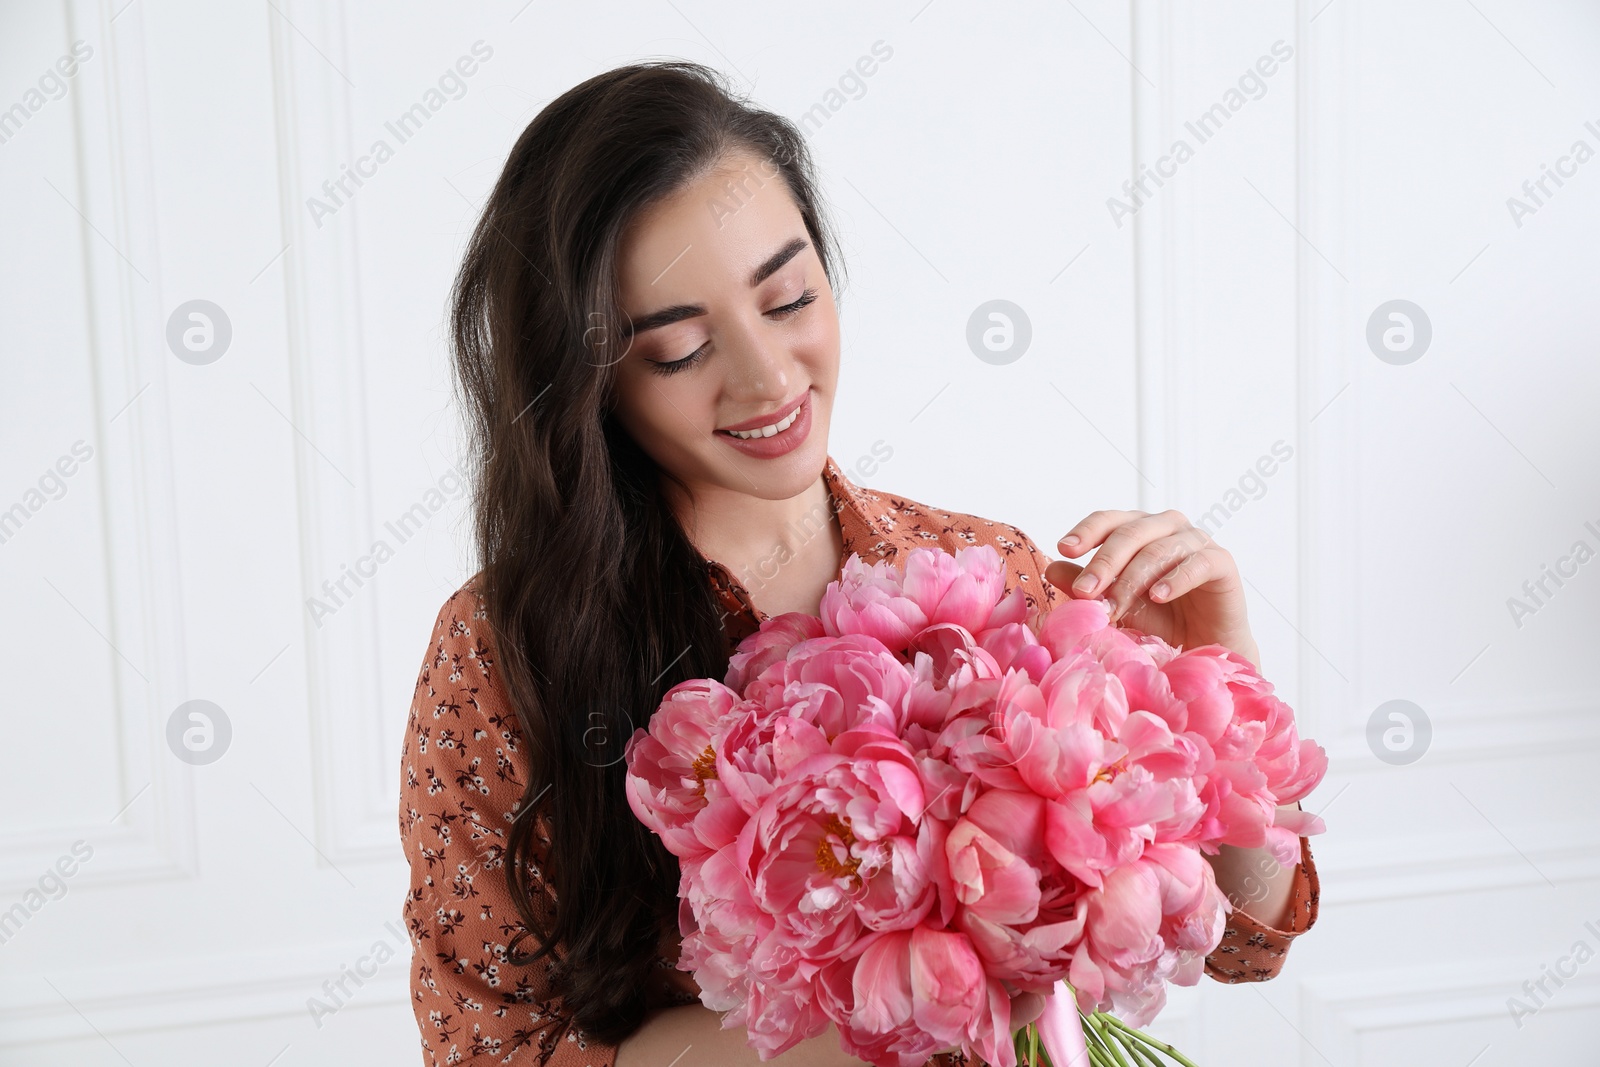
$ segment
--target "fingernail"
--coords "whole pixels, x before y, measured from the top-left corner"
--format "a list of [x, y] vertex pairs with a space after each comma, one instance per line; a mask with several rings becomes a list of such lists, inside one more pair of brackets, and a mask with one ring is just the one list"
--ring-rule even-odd
[[1079, 543], [1080, 537], [1075, 534], [1069, 534], [1063, 538], [1058, 543], [1060, 547], [1069, 548], [1074, 546]]
[[1162, 599], [1166, 597], [1170, 591], [1167, 583], [1163, 582], [1158, 582], [1152, 589], [1152, 594], [1158, 599]]
[[1073, 584], [1073, 588], [1078, 591], [1084, 593], [1092, 593], [1098, 584], [1098, 577], [1092, 573], [1088, 572], [1083, 572]]

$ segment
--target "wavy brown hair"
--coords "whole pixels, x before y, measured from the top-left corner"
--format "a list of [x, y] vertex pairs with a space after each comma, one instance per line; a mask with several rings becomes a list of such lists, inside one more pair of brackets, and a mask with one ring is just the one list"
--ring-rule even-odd
[[[671, 686], [691, 677], [722, 677], [728, 663], [727, 642], [703, 557], [688, 539], [660, 489], [668, 476], [622, 429], [613, 416], [615, 339], [625, 337], [616, 281], [619, 239], [638, 212], [707, 173], [730, 150], [750, 151], [781, 173], [834, 290], [840, 289], [838, 248], [823, 215], [808, 148], [793, 122], [736, 98], [718, 73], [695, 63], [661, 61], [619, 67], [580, 83], [543, 108], [518, 138], [471, 236], [451, 296], [453, 365], [465, 415], [481, 587], [505, 687], [528, 746], [530, 771], [509, 836], [503, 869], [525, 929], [507, 947], [513, 967], [553, 959], [551, 981], [581, 1028], [601, 1041], [618, 1044], [645, 1020], [645, 992], [664, 927], [677, 921], [678, 862], [632, 813], [624, 791], [623, 747]], [[529, 860], [539, 811], [548, 819], [552, 843], [541, 874], [557, 900], [531, 892]], [[532, 953], [520, 947], [530, 935], [539, 945]]]

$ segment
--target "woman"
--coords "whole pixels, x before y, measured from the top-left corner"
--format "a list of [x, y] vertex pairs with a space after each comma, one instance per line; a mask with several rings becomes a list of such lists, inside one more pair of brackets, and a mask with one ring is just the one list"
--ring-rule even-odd
[[[1218, 642], [1256, 659], [1233, 561], [1176, 513], [1094, 512], [1062, 541], [1068, 556], [1099, 549], [1086, 567], [1047, 559], [1018, 528], [857, 487], [826, 449], [841, 347], [834, 293], [840, 267], [802, 138], [788, 121], [733, 99], [713, 71], [687, 63], [620, 67], [581, 84], [548, 105], [519, 137], [473, 235], [453, 293], [453, 346], [474, 445], [477, 549], [484, 566], [444, 604], [416, 687], [402, 760], [400, 823], [413, 876], [405, 912], [414, 947], [412, 992], [426, 1063], [654, 1064], [759, 1063], [739, 1028], [723, 1031], [688, 974], [676, 971], [678, 864], [630, 812], [622, 787], [624, 743], [676, 682], [724, 674], [734, 644], [772, 614], [816, 609], [849, 553], [890, 560], [918, 545], [994, 545], [1032, 608], [1046, 609], [1064, 595], [1109, 597], [1117, 616], [1179, 644]], [[1278, 972], [1289, 942], [1316, 919], [1316, 875], [1305, 838], [1303, 864], [1284, 871], [1262, 850], [1225, 849], [1213, 864], [1237, 908], [1206, 970], [1221, 981], [1263, 980]], [[831, 1031], [784, 1054], [794, 1064], [848, 1063]], [[1034, 1017], [1038, 998], [1017, 997], [1013, 1025]], [[859, 475], [892, 450], [877, 447], [853, 468]]]

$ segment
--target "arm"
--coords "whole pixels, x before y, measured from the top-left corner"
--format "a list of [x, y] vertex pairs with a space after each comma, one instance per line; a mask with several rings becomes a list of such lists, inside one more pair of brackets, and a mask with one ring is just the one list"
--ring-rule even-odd
[[[1255, 919], [1267, 926], [1281, 929], [1291, 918], [1291, 903], [1298, 867], [1283, 867], [1268, 848], [1245, 848], [1223, 844], [1218, 855], [1205, 857], [1212, 867], [1218, 887], [1235, 908], [1246, 908]], [[1293, 810], [1300, 810], [1300, 805], [1297, 801]], [[1285, 804], [1279, 810], [1289, 810]]]
[[1219, 872], [1219, 887], [1223, 887], [1223, 870], [1239, 870], [1235, 892], [1224, 889], [1233, 905], [1220, 943], [1206, 959], [1205, 972], [1214, 979], [1230, 983], [1264, 981], [1278, 976], [1293, 940], [1312, 928], [1318, 915], [1320, 888], [1316, 867], [1307, 837], [1300, 837], [1302, 861], [1291, 868], [1281, 867], [1266, 849], [1231, 849], [1225, 845], [1219, 857], [1207, 857]]
[[[614, 1067], [723, 1067], [757, 1067], [763, 1062], [748, 1044], [743, 1026], [722, 1030], [719, 1014], [696, 1004], [667, 1009], [650, 1016], [635, 1035], [621, 1042]], [[836, 1028], [830, 1023], [824, 1034], [804, 1040], [785, 1053], [766, 1062], [792, 1067], [858, 1067], [865, 1062], [851, 1057], [841, 1049]], [[981, 1059], [970, 1059], [957, 1049], [933, 1056], [924, 1067], [987, 1067]]]
[[[638, 1032], [620, 1043], [614, 1067], [757, 1067], [763, 1062], [749, 1044], [743, 1026], [721, 1029], [721, 1015], [697, 1003], [662, 1010], [649, 1016]], [[858, 1067], [863, 1062], [849, 1056], [841, 1049], [837, 1032], [831, 1024], [823, 1034], [802, 1041], [783, 1054], [767, 1062], [792, 1067]]]
[[[592, 1040], [575, 1026], [546, 981], [546, 960], [518, 969], [505, 961], [506, 945], [524, 928], [505, 885], [504, 852], [510, 817], [519, 805], [525, 782], [525, 744], [499, 683], [499, 670], [478, 596], [470, 581], [442, 606], [415, 688], [402, 752], [399, 824], [410, 871], [410, 888], [402, 910], [412, 944], [411, 999], [421, 1038], [422, 1062], [427, 1067], [461, 1062], [514, 1064], [518, 1067], [611, 1067], [616, 1049]], [[535, 899], [542, 884], [535, 878]]]

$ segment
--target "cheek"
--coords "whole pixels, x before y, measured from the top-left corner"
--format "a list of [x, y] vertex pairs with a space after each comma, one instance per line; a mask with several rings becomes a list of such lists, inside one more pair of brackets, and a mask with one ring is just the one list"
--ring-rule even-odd
[[817, 314], [810, 317], [803, 327], [794, 333], [794, 345], [796, 352], [810, 364], [820, 367], [830, 367], [837, 363], [840, 338], [840, 330], [836, 309], [830, 299], [818, 301], [815, 307]]
[[662, 375], [647, 368], [636, 366], [620, 373], [617, 380], [619, 422], [639, 442], [701, 435], [697, 427], [711, 419], [717, 385], [695, 369], [675, 375]]

